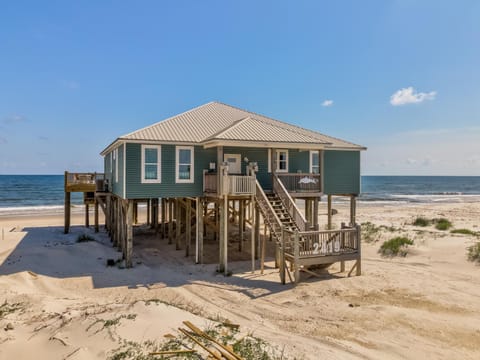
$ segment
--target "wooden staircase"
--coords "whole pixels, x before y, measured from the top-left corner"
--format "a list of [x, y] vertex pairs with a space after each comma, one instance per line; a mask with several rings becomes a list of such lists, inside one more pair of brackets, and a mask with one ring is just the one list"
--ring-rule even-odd
[[287, 230], [294, 231], [300, 231], [297, 225], [280, 198], [277, 194], [272, 192], [273, 193], [266, 193], [267, 198], [278, 219], [279, 219], [283, 228]]

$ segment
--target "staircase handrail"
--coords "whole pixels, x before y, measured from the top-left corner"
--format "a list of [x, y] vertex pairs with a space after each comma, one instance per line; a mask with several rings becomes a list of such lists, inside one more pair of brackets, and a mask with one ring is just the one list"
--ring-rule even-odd
[[256, 186], [256, 193], [257, 201], [258, 203], [258, 198], [262, 198], [263, 202], [267, 204], [268, 212], [269, 210], [269, 215], [273, 217], [280, 231], [283, 227], [282, 224], [266, 195], [261, 185], [258, 180], [258, 179], [255, 180]]
[[304, 216], [301, 212], [281, 181], [275, 173], [273, 176], [273, 188], [275, 193], [277, 193], [280, 198], [283, 202], [289, 212], [292, 211], [290, 214], [291, 215], [300, 231], [308, 231], [308, 224]]

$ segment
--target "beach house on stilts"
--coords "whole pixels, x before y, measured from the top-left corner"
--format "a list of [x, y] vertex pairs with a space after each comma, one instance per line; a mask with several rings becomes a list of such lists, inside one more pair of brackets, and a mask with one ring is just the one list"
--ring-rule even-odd
[[[282, 283], [288, 278], [298, 282], [301, 271], [312, 272], [316, 265], [340, 262], [345, 271], [345, 261], [354, 261], [350, 273], [355, 269], [357, 276], [361, 271], [360, 231], [355, 219], [356, 198], [360, 192], [360, 153], [365, 147], [218, 102], [211, 102], [118, 138], [100, 153], [104, 157], [106, 189], [96, 195], [106, 215], [106, 226], [114, 243], [122, 249], [127, 267], [132, 266], [132, 253], [134, 244], [132, 227], [139, 202], [148, 203], [148, 217], [151, 224], [166, 241], [185, 251], [187, 256], [194, 254], [196, 263], [203, 263], [203, 238], [206, 231], [214, 232], [218, 245], [219, 270], [228, 273], [229, 225], [238, 224], [239, 237], [238, 250], [251, 252], [252, 268], [256, 257], [262, 257], [261, 223], [276, 245], [276, 259]], [[332, 195], [350, 198], [350, 222], [332, 229]], [[318, 222], [318, 206], [321, 196], [326, 196], [328, 203], [328, 227], [320, 230]], [[249, 239], [245, 239], [248, 227], [250, 231]]]

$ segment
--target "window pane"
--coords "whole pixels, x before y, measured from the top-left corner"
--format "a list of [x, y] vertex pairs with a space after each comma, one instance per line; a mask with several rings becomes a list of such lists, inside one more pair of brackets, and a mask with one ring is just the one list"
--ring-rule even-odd
[[157, 149], [147, 148], [145, 150], [145, 163], [156, 163], [158, 162], [157, 158], [158, 159]]
[[286, 152], [279, 152], [279, 161], [286, 161], [287, 156]]
[[179, 152], [179, 163], [182, 164], [190, 164], [191, 162], [191, 150], [187, 149], [180, 149]]
[[312, 155], [312, 166], [318, 166], [319, 164], [319, 156], [318, 152], [313, 152]]
[[157, 165], [145, 165], [145, 179], [150, 180], [156, 180], [158, 179], [157, 172]]
[[279, 170], [287, 170], [287, 165], [286, 161], [280, 161], [279, 164]]
[[179, 179], [186, 180], [191, 179], [190, 170], [190, 165], [179, 165]]
[[316, 166], [312, 166], [312, 173], [317, 174], [319, 174], [319, 167], [318, 165]]

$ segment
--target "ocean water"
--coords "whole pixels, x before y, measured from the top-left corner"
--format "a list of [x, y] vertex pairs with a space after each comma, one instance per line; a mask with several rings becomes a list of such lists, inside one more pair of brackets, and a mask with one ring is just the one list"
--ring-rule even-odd
[[418, 202], [426, 203], [437, 202], [473, 202], [480, 201], [480, 176], [362, 176], [362, 193], [360, 196], [360, 201], [378, 202], [409, 202], [413, 203]]
[[[0, 175], [0, 215], [15, 215], [27, 212], [63, 212], [64, 204], [64, 175]], [[80, 205], [83, 201], [83, 193], [72, 193], [71, 200], [72, 205]]]
[[[456, 202], [473, 202], [480, 201], [480, 177], [421, 176], [362, 176], [362, 194], [359, 198], [360, 202], [379, 203], [407, 203]], [[0, 175], [0, 215], [13, 215], [34, 212], [63, 212], [64, 196], [64, 175]], [[77, 206], [82, 204], [82, 193], [72, 193], [72, 205]]]

